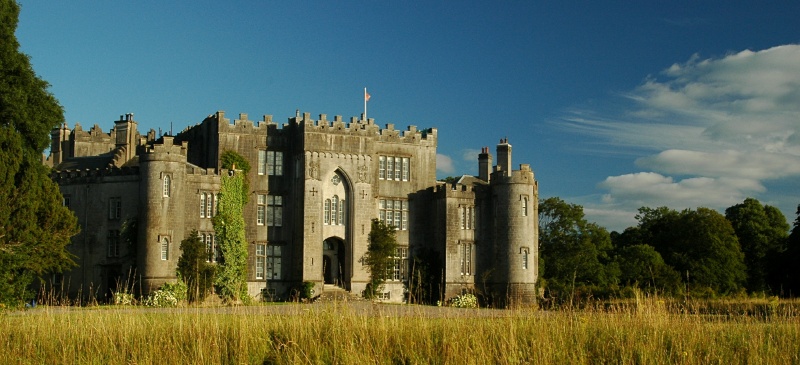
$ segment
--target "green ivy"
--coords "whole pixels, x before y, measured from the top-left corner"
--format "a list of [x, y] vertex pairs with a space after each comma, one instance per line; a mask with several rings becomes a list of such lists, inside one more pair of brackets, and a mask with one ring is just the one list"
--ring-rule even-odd
[[215, 282], [223, 299], [228, 302], [249, 302], [249, 296], [247, 292], [246, 279], [248, 254], [245, 236], [245, 224], [243, 216], [243, 208], [245, 204], [244, 194], [245, 184], [243, 174], [237, 173], [230, 176], [222, 176], [218, 205], [218, 214], [212, 219], [218, 243], [221, 253], [221, 260], [218, 266]]

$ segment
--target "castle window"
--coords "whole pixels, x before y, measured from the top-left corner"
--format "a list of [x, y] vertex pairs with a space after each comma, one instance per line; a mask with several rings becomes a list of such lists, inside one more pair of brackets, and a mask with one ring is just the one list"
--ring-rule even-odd
[[470, 242], [464, 242], [459, 245], [460, 263], [461, 271], [461, 275], [474, 275], [474, 253], [475, 255], [474, 243]]
[[257, 225], [264, 225], [266, 220], [266, 205], [267, 195], [263, 194], [257, 194]]
[[338, 223], [338, 210], [339, 202], [338, 195], [334, 195], [331, 201], [331, 211], [330, 224], [333, 225], [337, 225]]
[[379, 180], [385, 180], [408, 181], [410, 177], [410, 158], [405, 157], [379, 156]]
[[346, 209], [345, 202], [344, 200], [340, 200], [339, 203], [338, 220], [338, 224], [340, 225], [344, 225], [345, 219], [344, 221], [345, 209]]
[[162, 193], [163, 197], [170, 197], [171, 193], [171, 178], [170, 176], [165, 174], [163, 180], [163, 191]]
[[267, 151], [266, 160], [267, 165], [266, 167], [268, 175], [283, 176], [283, 152], [279, 151]]
[[523, 197], [522, 200], [522, 216], [528, 216], [528, 199], [527, 197]]
[[401, 200], [379, 199], [379, 219], [387, 225], [395, 227], [395, 229], [403, 230], [407, 230], [408, 226], [408, 200]]
[[63, 195], [62, 201], [62, 205], [68, 208], [70, 208], [71, 202], [71, 196], [69, 195]]
[[475, 208], [471, 206], [462, 206], [459, 208], [460, 212], [460, 223], [461, 229], [475, 229]]
[[168, 260], [169, 256], [168, 254], [169, 250], [169, 241], [166, 237], [162, 239], [161, 246], [161, 260]]
[[403, 281], [407, 280], [408, 256], [408, 247], [399, 247], [395, 249], [394, 255], [391, 259], [393, 264], [388, 268], [387, 278], [391, 281]]
[[206, 215], [207, 219], [212, 217], [212, 212], [214, 212], [213, 205], [214, 207], [214, 194], [212, 193], [207, 193], [206, 202]]
[[119, 245], [120, 232], [117, 230], [109, 230], [107, 238], [107, 257], [120, 257], [120, 243]]
[[402, 216], [400, 229], [403, 230], [407, 230], [408, 228], [408, 201], [404, 200], [403, 199], [401, 208]]
[[398, 229], [400, 229], [401, 225], [400, 221], [401, 221], [402, 212], [401, 205], [401, 201], [397, 200], [395, 201], [394, 202], [394, 208], [395, 210], [394, 221], [393, 225]]
[[528, 259], [529, 249], [527, 248], [523, 248], [521, 249], [522, 259], [522, 269], [527, 270], [528, 268], [529, 261]]
[[324, 205], [323, 220], [325, 225], [329, 225], [330, 223], [331, 200], [332, 199], [326, 199], [324, 203]]
[[266, 258], [266, 244], [256, 244], [256, 264], [255, 273], [256, 279], [264, 279]]
[[114, 197], [109, 199], [109, 216], [108, 218], [112, 220], [120, 219], [121, 215], [121, 198], [119, 197]]
[[215, 236], [210, 233], [198, 233], [201, 242], [204, 242], [206, 249], [206, 262], [216, 262], [219, 256], [218, 247], [215, 247]]
[[267, 151], [263, 150], [259, 150], [258, 153], [258, 175], [264, 175], [266, 174], [267, 166]]
[[266, 278], [269, 280], [281, 280], [281, 246], [273, 245], [267, 245], [267, 273]]
[[402, 181], [408, 181], [409, 179], [409, 173], [410, 167], [409, 162], [409, 158], [402, 158]]
[[394, 180], [394, 157], [387, 157], [387, 166], [386, 170], [387, 174], [386, 179], [389, 180]]
[[207, 195], [205, 192], [201, 192], [200, 195], [200, 217], [202, 218], [206, 218]]
[[282, 226], [282, 196], [274, 195], [267, 195], [267, 226], [273, 226], [278, 227]]

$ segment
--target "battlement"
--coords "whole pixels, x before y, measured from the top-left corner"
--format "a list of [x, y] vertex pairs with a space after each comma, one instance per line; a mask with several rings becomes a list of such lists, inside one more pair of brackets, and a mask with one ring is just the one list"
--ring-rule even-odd
[[492, 184], [498, 183], [509, 184], [515, 183], [530, 184], [536, 184], [534, 174], [529, 164], [520, 164], [520, 169], [509, 172], [497, 168], [492, 174], [491, 180]]
[[102, 178], [128, 176], [137, 176], [139, 173], [139, 168], [136, 166], [130, 166], [116, 167], [110, 166], [106, 168], [92, 168], [80, 169], [58, 170], [51, 170], [50, 176], [52, 180], [59, 184], [64, 185], [92, 182]]
[[176, 144], [175, 137], [169, 136], [163, 136], [160, 143], [155, 142], [145, 146], [144, 153], [140, 154], [140, 161], [171, 160], [179, 161], [180, 160], [186, 161], [188, 146], [188, 141], [182, 141]]
[[232, 124], [230, 119], [225, 117], [225, 111], [218, 111], [214, 114], [210, 115], [207, 119], [212, 119], [217, 121], [220, 133], [230, 133], [249, 134], [266, 133], [267, 125], [274, 125], [271, 115], [264, 115], [262, 120], [257, 123], [249, 119], [247, 113], [240, 113], [237, 120], [235, 118]]
[[284, 125], [284, 128], [290, 126], [296, 126], [303, 129], [305, 132], [318, 133], [346, 134], [373, 137], [382, 142], [425, 144], [435, 144], [437, 136], [437, 128], [431, 128], [420, 130], [415, 126], [410, 124], [405, 131], [395, 129], [395, 125], [391, 123], [386, 124], [385, 129], [378, 126], [372, 118], [366, 119], [362, 116], [359, 118], [352, 116], [348, 124], [344, 121], [341, 115], [336, 115], [332, 121], [327, 119], [327, 114], [320, 114], [317, 120], [313, 119], [310, 113], [304, 113], [301, 115], [298, 110], [295, 117], [288, 118], [289, 123]]
[[111, 143], [115, 142], [115, 133], [113, 129], [108, 133], [103, 132], [101, 128], [98, 124], [94, 124], [88, 131], [83, 130], [81, 124], [76, 122], [74, 128], [71, 133], [75, 141], [82, 142], [88, 142]]

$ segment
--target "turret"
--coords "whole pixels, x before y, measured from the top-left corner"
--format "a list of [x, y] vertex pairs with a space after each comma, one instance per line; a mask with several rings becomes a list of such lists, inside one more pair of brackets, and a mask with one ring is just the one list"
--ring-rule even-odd
[[508, 142], [508, 138], [500, 139], [500, 142], [497, 146], [498, 165], [498, 170], [503, 172], [507, 176], [511, 174], [511, 150], [512, 146]]
[[124, 161], [130, 160], [136, 153], [136, 147], [139, 140], [139, 137], [137, 129], [137, 124], [133, 119], [133, 113], [129, 113], [119, 117], [121, 119], [115, 122], [115, 134], [116, 136], [115, 145], [117, 149], [121, 149], [125, 150]]
[[57, 165], [67, 158], [72, 157], [72, 154], [70, 146], [70, 140], [71, 132], [67, 127], [65, 122], [60, 127], [54, 128], [51, 132], [51, 155], [50, 159], [53, 166]]
[[482, 147], [481, 152], [478, 157], [479, 165], [479, 172], [478, 177], [482, 180], [488, 182], [490, 181], [490, 177], [492, 165], [492, 156], [489, 152], [489, 147]]

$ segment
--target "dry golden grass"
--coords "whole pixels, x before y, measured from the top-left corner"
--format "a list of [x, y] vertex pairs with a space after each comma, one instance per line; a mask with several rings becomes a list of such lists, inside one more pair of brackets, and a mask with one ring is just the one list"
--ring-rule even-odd
[[624, 309], [561, 311], [463, 309], [359, 303], [206, 308], [151, 309], [139, 308], [69, 308], [51, 307], [0, 315], [0, 333], [4, 334], [0, 358], [9, 363], [36, 364], [390, 364], [560, 364], [568, 363], [677, 364], [785, 364], [800, 363], [800, 321], [793, 315], [731, 316], [670, 313], [663, 301], [645, 300]]

